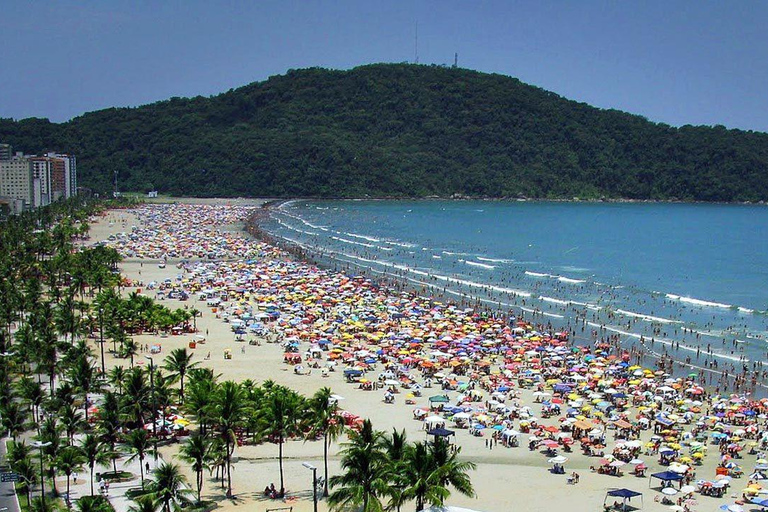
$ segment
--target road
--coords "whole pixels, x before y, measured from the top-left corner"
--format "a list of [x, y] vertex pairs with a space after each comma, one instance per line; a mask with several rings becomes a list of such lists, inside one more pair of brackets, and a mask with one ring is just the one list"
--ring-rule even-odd
[[[14, 484], [11, 482], [0, 482], [0, 512], [20, 512], [15, 495]], [[0, 459], [5, 463], [6, 449], [6, 439], [2, 439], [0, 442]]]

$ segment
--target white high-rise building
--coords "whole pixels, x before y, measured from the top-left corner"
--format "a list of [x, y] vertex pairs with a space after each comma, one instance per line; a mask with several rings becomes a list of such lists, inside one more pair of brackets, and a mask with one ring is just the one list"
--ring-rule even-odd
[[23, 157], [14, 157], [8, 160], [0, 161], [0, 196], [3, 197], [23, 201], [26, 209], [34, 206], [34, 187], [31, 161]]
[[33, 193], [34, 199], [33, 206], [37, 207], [49, 205], [53, 199], [53, 163], [51, 159], [47, 157], [31, 157], [33, 184]]

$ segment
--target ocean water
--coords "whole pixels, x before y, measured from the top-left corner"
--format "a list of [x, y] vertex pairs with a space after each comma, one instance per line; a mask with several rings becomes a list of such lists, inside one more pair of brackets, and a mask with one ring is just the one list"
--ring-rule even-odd
[[740, 360], [766, 360], [768, 352], [768, 207], [737, 205], [534, 202], [456, 201], [296, 201], [281, 204], [262, 227], [276, 236], [302, 246], [339, 265], [376, 274], [394, 276], [471, 304], [536, 314], [539, 320], [576, 331], [578, 337], [588, 338], [592, 330], [622, 335], [627, 341], [654, 340], [653, 351], [674, 351], [677, 359], [702, 352], [698, 362], [713, 358], [738, 365]]

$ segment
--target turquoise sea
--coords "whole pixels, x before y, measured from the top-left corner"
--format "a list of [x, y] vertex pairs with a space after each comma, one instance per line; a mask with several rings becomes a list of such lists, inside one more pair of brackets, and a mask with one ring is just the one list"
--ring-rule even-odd
[[578, 337], [588, 339], [592, 330], [619, 335], [629, 342], [653, 338], [655, 352], [674, 351], [677, 359], [709, 350], [721, 363], [740, 365], [742, 357], [751, 362], [767, 359], [768, 343], [768, 207], [740, 205], [469, 201], [319, 201], [295, 200], [280, 205], [262, 227], [274, 235], [299, 245], [341, 266], [351, 265], [351, 271], [395, 276], [478, 306], [500, 307], [506, 311], [536, 313], [539, 321], [576, 331]]

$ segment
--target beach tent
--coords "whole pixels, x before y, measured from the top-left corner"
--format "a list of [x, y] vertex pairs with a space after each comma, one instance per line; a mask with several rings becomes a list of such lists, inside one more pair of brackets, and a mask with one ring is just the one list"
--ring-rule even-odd
[[[662, 485], [666, 486], [666, 482], [679, 481], [683, 480], [684, 476], [673, 471], [665, 471], [663, 472], [655, 473], [651, 475], [652, 478], [656, 478], [662, 481]], [[650, 484], [651, 480], [649, 480], [649, 488]]]
[[609, 497], [617, 498], [621, 498], [623, 501], [623, 508], [625, 511], [629, 500], [634, 497], [641, 496], [641, 507], [642, 505], [642, 493], [625, 488], [621, 488], [619, 489], [614, 489], [608, 491], [604, 500], [604, 506]]
[[445, 419], [439, 416], [434, 415], [429, 417], [425, 418], [424, 422], [431, 427], [437, 428], [439, 427], [443, 427], [445, 423]]
[[427, 432], [428, 435], [431, 435], [437, 437], [447, 437], [455, 435], [455, 431], [443, 428], [436, 428], [428, 431]]

